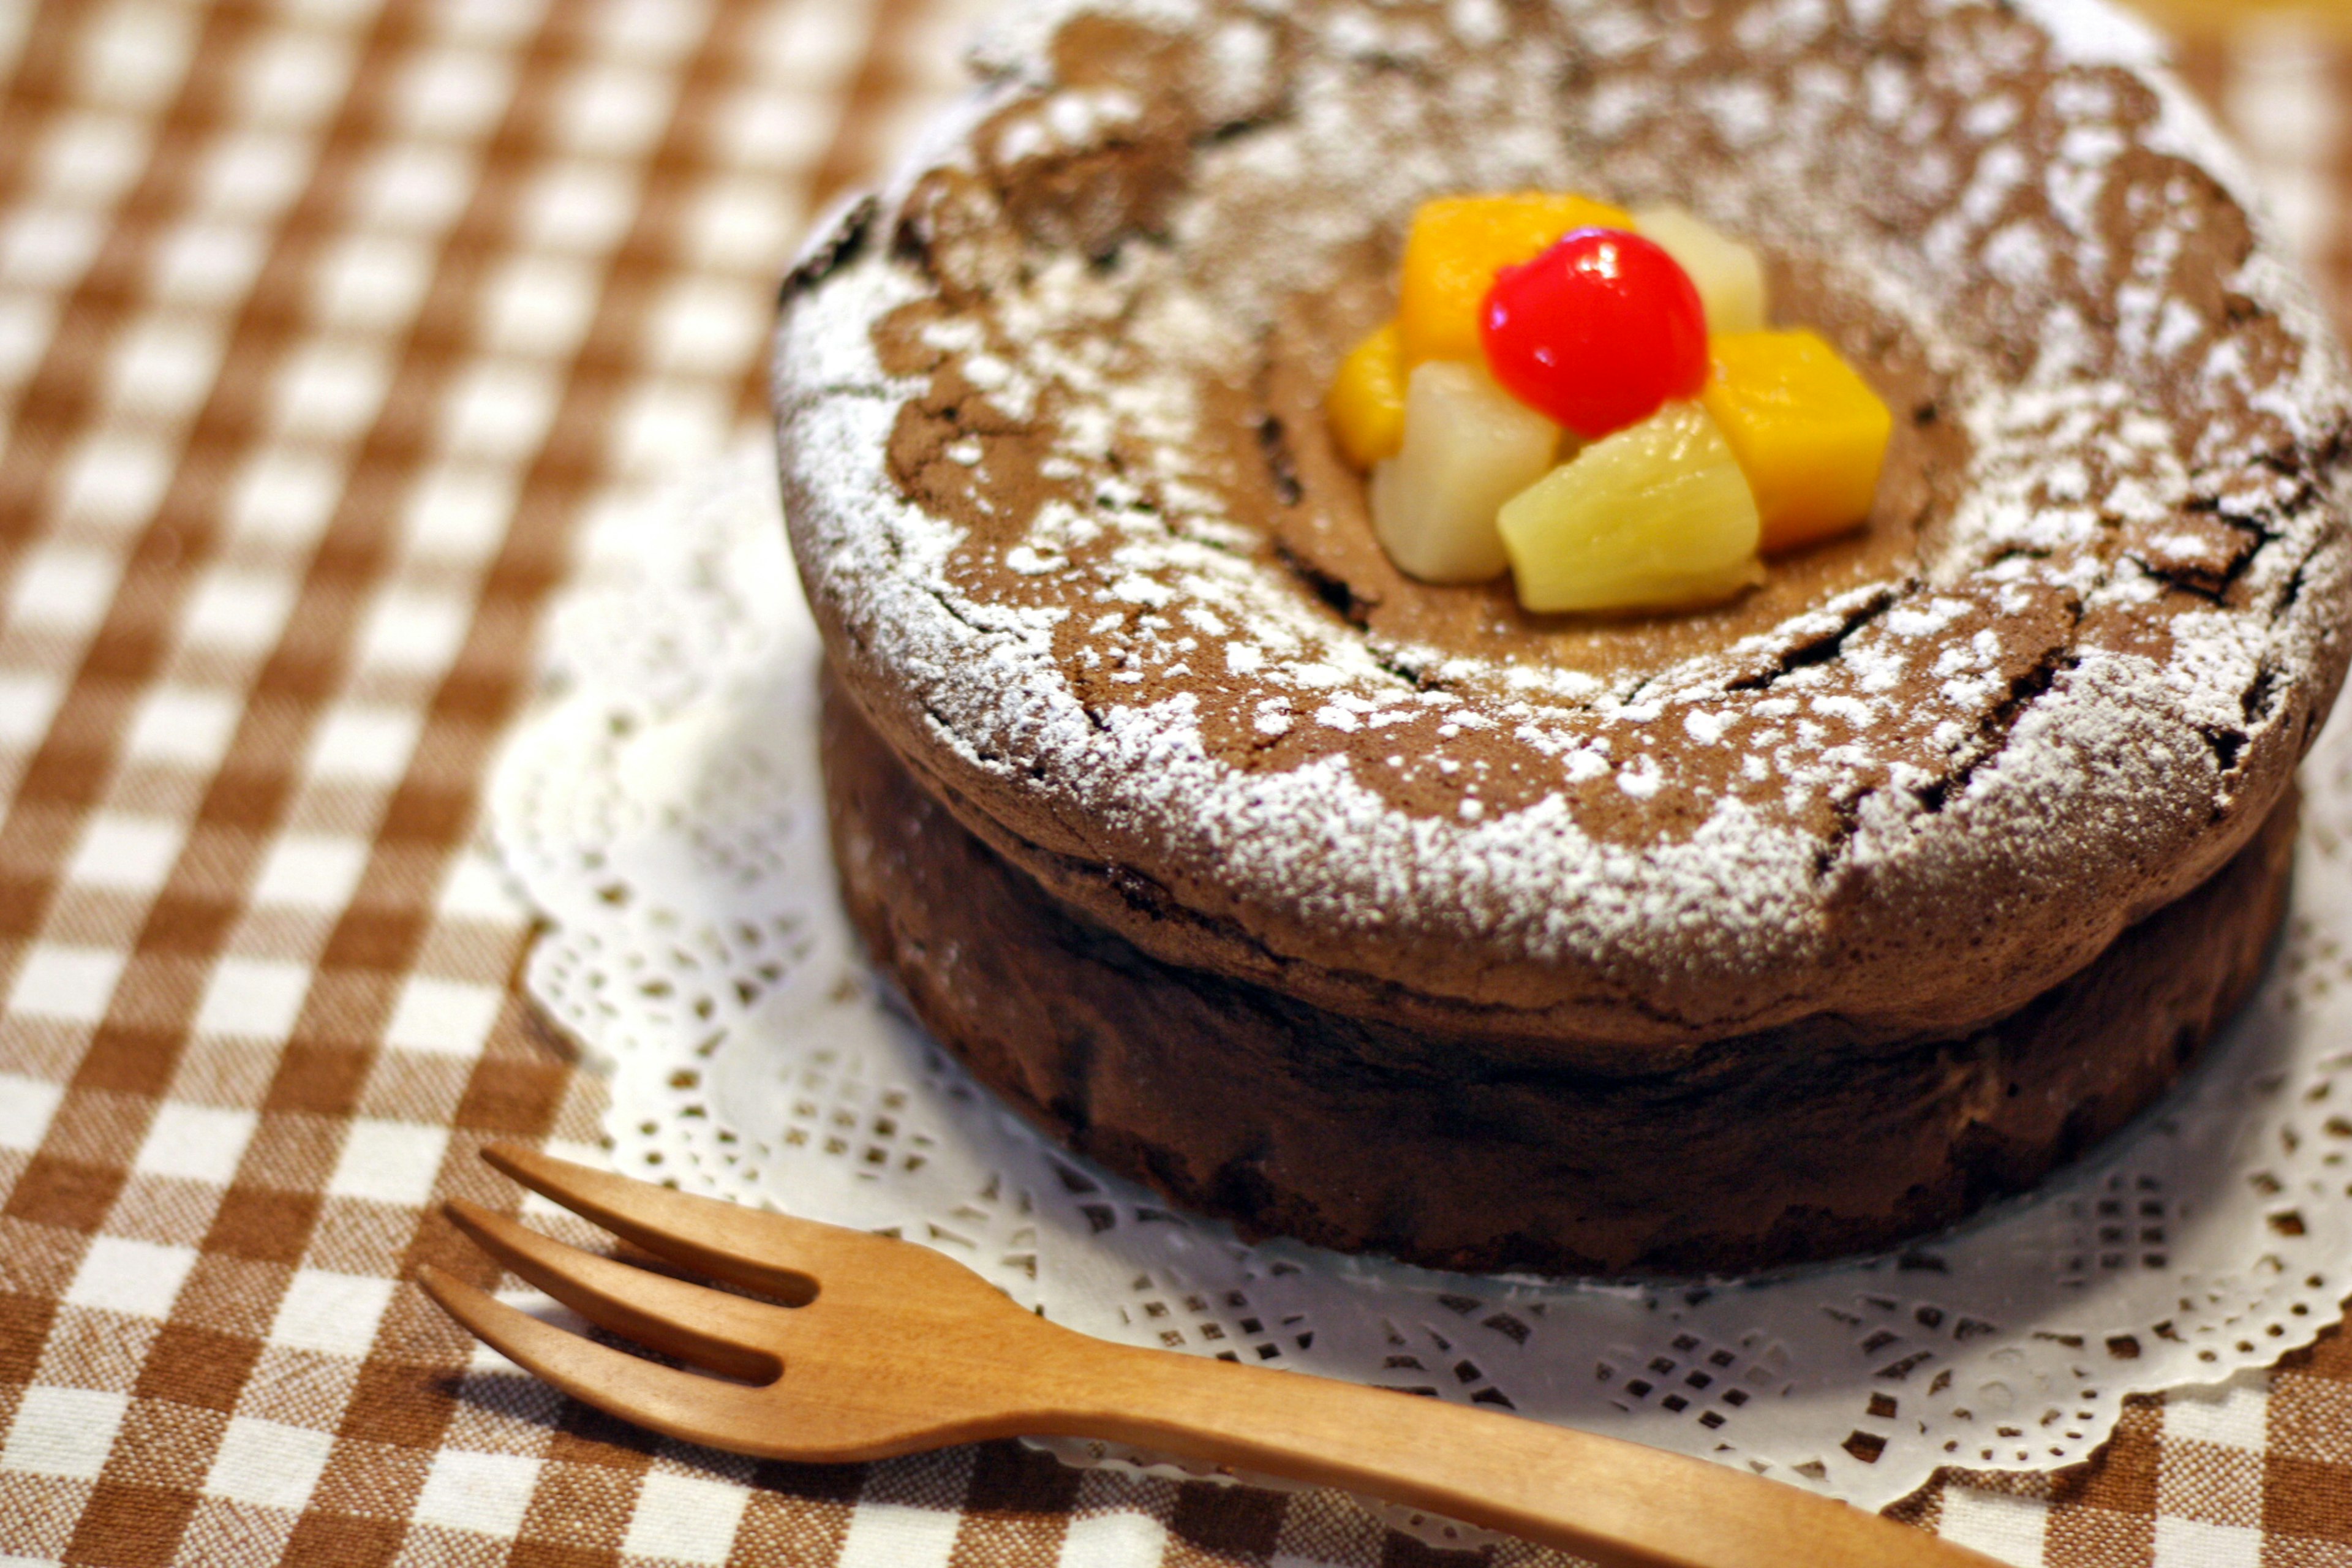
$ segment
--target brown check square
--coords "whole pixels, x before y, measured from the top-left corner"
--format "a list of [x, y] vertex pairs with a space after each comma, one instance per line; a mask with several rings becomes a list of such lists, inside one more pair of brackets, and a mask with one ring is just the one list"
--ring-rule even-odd
[[[475, 841], [487, 766], [535, 681], [534, 628], [583, 525], [756, 422], [772, 287], [809, 214], [869, 173], [955, 79], [953, 49], [976, 0], [25, 0], [0, 12], [0, 1560], [123, 1565], [177, 1563], [1412, 1564], [1451, 1562], [1337, 1499], [1074, 1472], [1007, 1445], [854, 1468], [754, 1464], [659, 1441], [571, 1405], [477, 1349], [404, 1282], [421, 1260], [501, 1284], [431, 1213], [447, 1194], [515, 1206], [475, 1152], [492, 1139], [593, 1148], [603, 1091], [516, 994], [530, 928]], [[2352, 1563], [2352, 1362], [2336, 1337], [2242, 1387], [2133, 1404], [2115, 1444], [2093, 1466], [2059, 1479], [1950, 1476], [1904, 1514], [2019, 1562], [2095, 1564]], [[2339, 310], [2352, 310], [2347, 36], [2266, 15], [2185, 53], [2188, 77], [2231, 117]], [[1559, 1560], [1513, 1542], [1482, 1552], [1497, 1564]]]

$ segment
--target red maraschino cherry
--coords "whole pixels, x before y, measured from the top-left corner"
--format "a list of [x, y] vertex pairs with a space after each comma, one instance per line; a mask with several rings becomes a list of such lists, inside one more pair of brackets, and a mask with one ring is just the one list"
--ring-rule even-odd
[[1697, 289], [1683, 268], [1657, 244], [1631, 233], [1603, 227], [1571, 231], [1529, 262], [1500, 269], [1481, 310], [1481, 335], [1489, 370], [1511, 395], [1589, 440], [1646, 419], [1669, 399], [1695, 397], [1705, 384], [1708, 361], [1705, 314]]

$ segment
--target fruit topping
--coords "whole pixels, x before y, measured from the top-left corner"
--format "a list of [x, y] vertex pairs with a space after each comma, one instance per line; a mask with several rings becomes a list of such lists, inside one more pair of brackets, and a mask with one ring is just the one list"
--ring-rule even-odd
[[1768, 287], [1759, 254], [1675, 205], [1653, 205], [1633, 215], [1577, 195], [1526, 192], [1434, 199], [1416, 211], [1403, 252], [1398, 313], [1349, 353], [1327, 394], [1324, 411], [1335, 447], [1370, 479], [1370, 509], [1378, 540], [1402, 572], [1430, 584], [1472, 584], [1512, 570], [1521, 605], [1532, 611], [1622, 613], [1690, 608], [1725, 600], [1763, 578], [1757, 551], [1791, 550], [1866, 521], [1893, 426], [1886, 405], [1824, 340], [1808, 331], [1768, 331]]
[[1432, 361], [1414, 369], [1409, 380], [1402, 448], [1372, 471], [1370, 500], [1375, 532], [1399, 569], [1427, 583], [1469, 583], [1493, 578], [1508, 565], [1496, 521], [1502, 502], [1539, 479], [1553, 464], [1561, 434], [1551, 421], [1511, 398], [1481, 370], [1457, 361]]
[[1709, 333], [1743, 332], [1763, 330], [1767, 325], [1767, 289], [1761, 260], [1752, 248], [1727, 237], [1679, 206], [1663, 204], [1635, 210], [1638, 232], [1665, 250], [1686, 272], [1699, 293]]
[[1885, 404], [1829, 343], [1808, 330], [1718, 335], [1710, 344], [1714, 368], [1703, 400], [1745, 473], [1760, 515], [1763, 549], [1776, 552], [1811, 542], [1860, 525], [1869, 514], [1893, 421]]
[[1533, 258], [1569, 231], [1594, 226], [1629, 227], [1633, 220], [1623, 210], [1570, 194], [1523, 193], [1440, 198], [1426, 203], [1416, 212], [1405, 243], [1397, 321], [1408, 366], [1433, 359], [1476, 360], [1480, 355], [1480, 310], [1499, 268]]
[[1326, 416], [1342, 453], [1360, 469], [1370, 469], [1378, 461], [1394, 455], [1402, 445], [1405, 428], [1407, 380], [1397, 326], [1392, 321], [1369, 334], [1343, 361], [1326, 398]]
[[[1760, 579], [1758, 507], [1730, 447], [1702, 407], [1677, 400], [1643, 422], [1591, 445], [1501, 506], [1497, 525], [1525, 606], [1538, 612], [1626, 612], [1694, 607], [1731, 597]], [[1408, 450], [1414, 437], [1408, 418]]]
[[1481, 315], [1481, 335], [1489, 369], [1509, 393], [1585, 438], [1600, 437], [1649, 417], [1667, 400], [1696, 396], [1707, 374], [1706, 327], [1701, 299], [1688, 274], [1655, 242], [1620, 229], [1589, 228], [1570, 233], [1525, 264], [1504, 267], [1495, 277]]

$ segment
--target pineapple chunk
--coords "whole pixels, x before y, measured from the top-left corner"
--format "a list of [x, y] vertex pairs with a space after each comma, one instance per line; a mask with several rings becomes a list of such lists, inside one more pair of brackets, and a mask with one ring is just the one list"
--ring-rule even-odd
[[1380, 460], [1393, 456], [1402, 443], [1405, 426], [1406, 377], [1397, 329], [1392, 321], [1365, 337], [1342, 363], [1326, 398], [1327, 421], [1341, 451], [1357, 468], [1369, 470]]
[[1398, 321], [1405, 361], [1410, 366], [1438, 358], [1478, 362], [1483, 355], [1478, 316], [1498, 269], [1529, 260], [1568, 232], [1585, 227], [1631, 228], [1633, 219], [1622, 209], [1570, 194], [1521, 193], [1444, 198], [1429, 201], [1417, 210], [1407, 238], [1402, 262]]
[[1671, 401], [1651, 418], [1592, 444], [1503, 505], [1497, 521], [1524, 607], [1535, 612], [1666, 610], [1726, 600], [1762, 578], [1756, 552], [1759, 531], [1757, 505], [1729, 446], [1699, 405]]
[[1747, 475], [1761, 517], [1763, 549], [1778, 552], [1814, 542], [1861, 525], [1871, 507], [1892, 428], [1892, 416], [1884, 402], [1831, 345], [1809, 330], [1727, 335], [1710, 339], [1713, 374], [1701, 396]]
[[1370, 482], [1370, 503], [1376, 534], [1394, 563], [1409, 575], [1429, 583], [1475, 583], [1501, 574], [1508, 563], [1495, 521], [1501, 503], [1541, 476], [1554, 460], [1561, 432], [1550, 420], [1519, 404], [1475, 365], [1451, 361], [1433, 361], [1412, 370], [1408, 385], [1403, 439], [1398, 455], [1377, 465]]
[[1687, 272], [1701, 297], [1709, 333], [1749, 332], [1764, 330], [1768, 317], [1767, 288], [1760, 258], [1751, 247], [1732, 239], [1679, 206], [1658, 204], [1635, 210], [1640, 233], [1664, 249]]

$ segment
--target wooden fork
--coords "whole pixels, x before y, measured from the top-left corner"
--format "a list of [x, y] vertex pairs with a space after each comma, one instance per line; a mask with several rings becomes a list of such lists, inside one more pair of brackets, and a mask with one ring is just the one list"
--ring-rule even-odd
[[446, 1205], [448, 1217], [508, 1268], [598, 1325], [717, 1376], [664, 1367], [544, 1323], [428, 1265], [417, 1280], [457, 1321], [521, 1366], [581, 1401], [676, 1437], [751, 1455], [824, 1463], [874, 1460], [932, 1447], [1018, 1435], [1079, 1436], [1126, 1444], [1181, 1458], [1372, 1495], [1580, 1554], [1610, 1568], [1985, 1568], [1991, 1560], [1848, 1506], [1700, 1460], [1494, 1412], [1307, 1375], [1093, 1340], [1024, 1311], [961, 1264], [918, 1245], [677, 1193], [520, 1149], [490, 1147], [483, 1157], [513, 1179], [659, 1258], [782, 1302], [753, 1300], [576, 1250], [461, 1199]]

